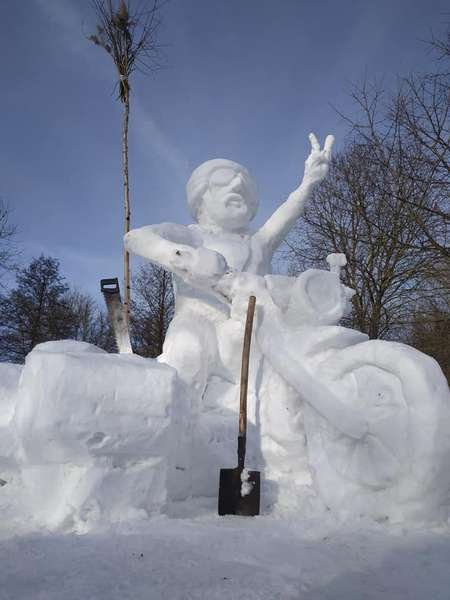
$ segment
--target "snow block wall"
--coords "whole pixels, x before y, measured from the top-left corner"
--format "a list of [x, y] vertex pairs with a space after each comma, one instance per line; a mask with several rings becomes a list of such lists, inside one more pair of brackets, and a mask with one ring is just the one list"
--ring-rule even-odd
[[17, 399], [17, 392], [20, 376], [22, 372], [22, 366], [13, 364], [2, 363], [0, 366], [0, 479], [5, 481], [10, 477], [10, 473], [18, 470], [16, 457], [17, 449], [17, 438], [15, 430], [11, 426], [11, 422], [13, 417]]
[[36, 521], [50, 528], [85, 531], [94, 523], [105, 521], [111, 522], [143, 516], [163, 510], [167, 499], [168, 465], [171, 457], [172, 423], [171, 412], [176, 394], [176, 373], [172, 368], [135, 355], [109, 354], [87, 343], [65, 341], [40, 344], [28, 355], [19, 386], [14, 422], [19, 441], [18, 460], [21, 464], [23, 502]]

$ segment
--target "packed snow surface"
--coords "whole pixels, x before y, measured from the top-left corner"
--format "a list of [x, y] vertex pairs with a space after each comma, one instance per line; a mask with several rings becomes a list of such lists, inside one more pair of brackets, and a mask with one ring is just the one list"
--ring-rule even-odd
[[204, 508], [199, 516], [179, 518], [159, 517], [138, 525], [91, 533], [84, 536], [42, 533], [0, 540], [0, 600], [126, 600], [223, 600], [385, 600], [448, 600], [450, 581], [450, 536], [448, 530], [388, 528], [384, 525], [356, 520], [344, 525], [338, 525], [325, 515], [312, 519], [260, 517], [219, 517]]

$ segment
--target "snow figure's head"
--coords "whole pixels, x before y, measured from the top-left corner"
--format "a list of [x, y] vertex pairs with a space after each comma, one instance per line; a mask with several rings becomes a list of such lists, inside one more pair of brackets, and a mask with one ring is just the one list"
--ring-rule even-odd
[[237, 231], [245, 229], [256, 214], [258, 206], [256, 183], [245, 167], [235, 162], [225, 159], [214, 159], [203, 163], [194, 170], [187, 184], [187, 197], [189, 209], [193, 217], [200, 225], [211, 226], [217, 226], [226, 231]]

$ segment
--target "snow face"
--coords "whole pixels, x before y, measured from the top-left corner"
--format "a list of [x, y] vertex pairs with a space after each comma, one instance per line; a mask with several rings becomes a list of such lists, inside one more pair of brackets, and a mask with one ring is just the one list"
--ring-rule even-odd
[[[322, 151], [314, 136], [302, 183], [255, 234], [247, 227], [257, 208], [256, 186], [244, 166], [217, 158], [197, 168], [188, 184], [188, 202], [197, 222], [189, 226], [166, 223], [133, 230], [125, 236], [126, 248], [173, 271], [176, 290], [176, 310], [166, 338], [163, 354], [156, 361], [132, 355], [110, 355], [86, 343], [64, 341], [39, 345], [28, 355], [25, 366], [1, 369], [0, 414], [3, 439], [0, 443], [0, 478], [7, 483], [0, 488], [0, 505], [9, 519], [62, 530], [87, 531], [98, 524], [141, 519], [157, 513], [173, 511], [175, 504], [197, 497], [217, 498], [219, 469], [236, 466], [241, 353], [249, 295], [256, 295], [257, 303], [251, 349], [247, 405], [247, 467], [262, 473], [262, 511], [286, 515], [304, 515], [312, 504], [340, 518], [363, 515], [378, 520], [446, 519], [449, 501], [450, 399], [447, 382], [435, 361], [405, 345], [382, 341], [369, 341], [364, 334], [338, 326], [354, 292], [340, 282], [339, 269], [346, 264], [342, 253], [326, 257], [330, 270], [310, 269], [295, 278], [270, 274], [270, 262], [276, 248], [299, 217], [313, 189], [327, 174], [332, 141], [329, 136]], [[241, 493], [250, 493], [244, 470]]]
[[258, 206], [257, 190], [255, 182], [245, 167], [235, 162], [224, 159], [213, 159], [202, 164], [194, 170], [187, 184], [188, 207], [194, 219], [203, 226], [218, 225], [231, 231], [235, 228], [239, 230], [249, 223], [256, 213]]

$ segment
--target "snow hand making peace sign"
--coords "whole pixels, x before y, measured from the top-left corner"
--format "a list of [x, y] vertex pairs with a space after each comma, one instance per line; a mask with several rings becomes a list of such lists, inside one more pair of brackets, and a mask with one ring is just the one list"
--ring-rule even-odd
[[331, 157], [331, 151], [334, 141], [334, 135], [328, 135], [325, 140], [324, 148], [321, 150], [319, 141], [314, 133], [309, 133], [309, 139], [311, 143], [311, 152], [305, 163], [304, 182], [314, 186], [319, 183], [327, 176]]

